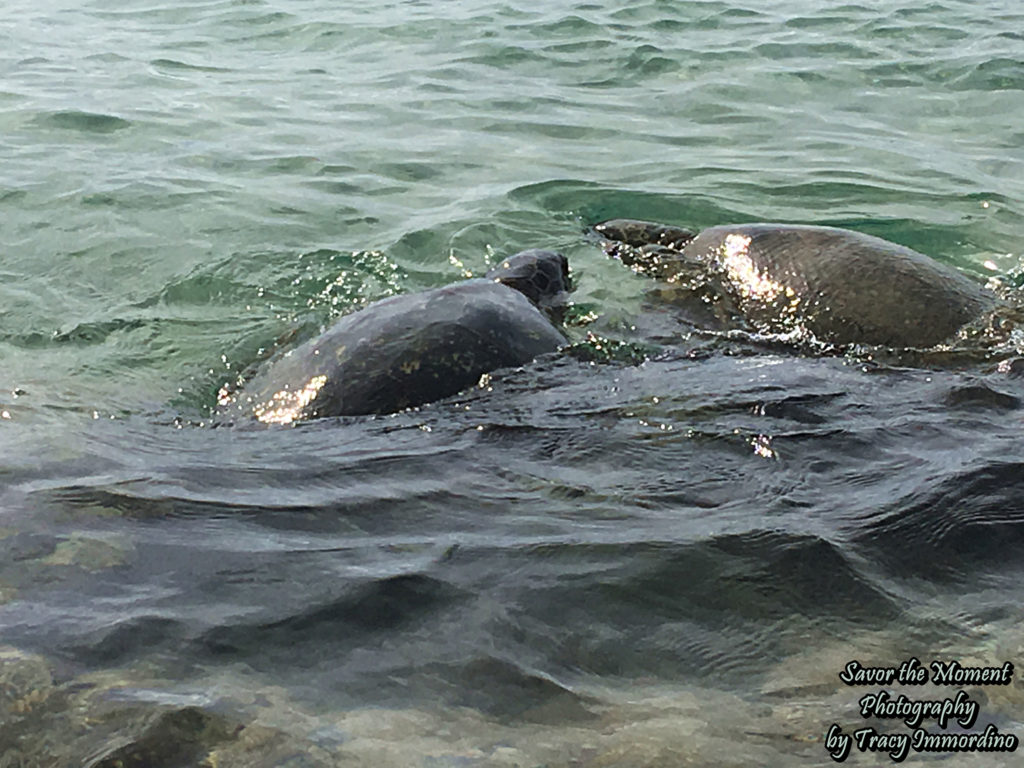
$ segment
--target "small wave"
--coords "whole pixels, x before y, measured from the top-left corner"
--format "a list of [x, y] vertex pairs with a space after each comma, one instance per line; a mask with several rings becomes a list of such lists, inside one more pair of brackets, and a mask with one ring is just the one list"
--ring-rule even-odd
[[204, 72], [230, 72], [234, 70], [228, 68], [198, 65], [191, 64], [178, 60], [162, 58], [151, 60], [150, 64], [157, 69], [161, 69]]
[[336, 600], [311, 606], [274, 621], [256, 624], [221, 625], [206, 632], [197, 641], [200, 647], [215, 655], [238, 654], [249, 658], [266, 653], [294, 658], [297, 646], [331, 644], [337, 651], [340, 641], [349, 646], [364, 643], [367, 635], [379, 633], [383, 636], [399, 630], [413, 631], [416, 622], [460, 601], [464, 595], [462, 590], [435, 578], [419, 574], [408, 574], [385, 578], [352, 588]]
[[949, 87], [955, 90], [975, 90], [985, 92], [1011, 90], [1024, 90], [1024, 59], [1013, 59], [1001, 57], [982, 62], [968, 67], [963, 71], [949, 79]]
[[492, 656], [481, 656], [456, 664], [428, 664], [419, 672], [433, 678], [434, 687], [443, 680], [443, 688], [437, 693], [454, 705], [473, 708], [495, 718], [554, 723], [573, 722], [595, 719], [596, 715], [587, 708], [588, 699], [550, 676], [526, 668], [520, 664]]
[[121, 620], [110, 626], [106, 626], [89, 636], [77, 638], [76, 644], [61, 651], [62, 655], [69, 655], [76, 661], [98, 666], [113, 666], [122, 664], [158, 649], [167, 649], [178, 646], [188, 636], [187, 625], [179, 620], [153, 615], [147, 615]]
[[1020, 500], [1024, 494], [1024, 463], [1009, 461], [984, 463], [951, 474], [931, 488], [917, 489], [895, 501], [865, 525], [853, 538], [869, 557], [876, 558], [888, 568], [899, 574], [923, 574], [935, 578], [959, 578], [977, 568], [997, 566], [1008, 561], [1019, 562], [1024, 540], [1024, 508]]
[[129, 120], [113, 115], [73, 110], [52, 113], [38, 117], [36, 122], [41, 125], [67, 130], [74, 130], [86, 133], [106, 134], [111, 133], [129, 128], [133, 124]]

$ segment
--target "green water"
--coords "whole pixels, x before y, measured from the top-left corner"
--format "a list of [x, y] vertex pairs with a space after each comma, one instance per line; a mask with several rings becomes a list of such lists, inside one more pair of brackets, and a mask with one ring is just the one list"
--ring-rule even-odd
[[[0, 11], [0, 745], [25, 765], [111, 765], [149, 750], [155, 766], [184, 765], [550, 766], [817, 765], [829, 761], [821, 741], [829, 722], [857, 725], [856, 696], [835, 678], [851, 657], [892, 665], [911, 655], [1024, 665], [1020, 413], [1024, 385], [1014, 372], [886, 369], [760, 347], [702, 348], [635, 366], [552, 359], [422, 412], [259, 433], [203, 428], [221, 385], [261, 358], [377, 298], [457, 281], [524, 247], [558, 248], [569, 258], [577, 286], [569, 334], [627, 340], [651, 283], [605, 256], [583, 232], [601, 219], [635, 216], [694, 228], [753, 220], [837, 225], [894, 240], [982, 278], [1020, 270], [1024, 256], [1024, 12], [1018, 0], [804, 4], [789, 2], [522, 3], [511, 0], [378, 2], [350, 9], [320, 0], [221, 0], [172, 4], [154, 0], [8, 0]], [[985, 690], [983, 722], [1024, 736], [1020, 686]], [[885, 755], [854, 754], [851, 764], [892, 764]], [[993, 754], [976, 764], [1012, 765], [1016, 754]]]
[[[566, 249], [580, 280], [578, 303], [595, 312], [625, 310], [639, 289], [580, 240], [581, 226], [609, 216], [639, 216], [697, 227], [746, 219], [841, 224], [888, 237], [960, 266], [1016, 267], [1020, 258], [1024, 173], [1024, 47], [1021, 9], [1009, 1], [915, 5], [882, 2], [809, 10], [787, 3], [643, 3], [620, 8], [584, 3], [533, 7], [498, 3], [383, 3], [349, 11], [316, 3], [214, 2], [167, 6], [146, 2], [8, 3], [2, 13], [0, 120], [3, 219], [2, 346], [4, 387], [29, 393], [7, 408], [16, 420], [35, 421], [66, 410], [116, 415], [165, 404], [208, 406], [213, 380], [223, 372], [222, 354], [237, 366], [297, 320], [320, 324], [355, 302], [445, 282], [484, 268], [489, 258], [529, 246]], [[362, 251], [382, 251], [380, 259], [353, 258]]]

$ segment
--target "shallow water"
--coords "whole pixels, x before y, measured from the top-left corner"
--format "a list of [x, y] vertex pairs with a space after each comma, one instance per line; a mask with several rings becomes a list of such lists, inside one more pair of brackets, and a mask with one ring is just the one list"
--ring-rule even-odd
[[[782, 341], [690, 333], [644, 297], [652, 283], [605, 256], [583, 230], [606, 217], [642, 217], [692, 227], [761, 219], [842, 226], [895, 240], [984, 279], [1019, 270], [1024, 219], [1024, 15], [1014, 2], [857, 3], [812, 11], [791, 3], [646, 2], [619, 9], [591, 3], [382, 3], [350, 12], [321, 2], [11, 2], [0, 9], [0, 246], [0, 765], [102, 765], [148, 753], [151, 765], [544, 765], [605, 766], [825, 764], [828, 725], [908, 732], [900, 721], [861, 718], [856, 703], [865, 690], [840, 684], [838, 674], [852, 658], [890, 667], [911, 656], [1024, 668], [1021, 472], [1023, 382], [1016, 366], [923, 367], [862, 354], [814, 358]], [[205, 427], [219, 387], [262, 358], [377, 298], [455, 281], [526, 247], [560, 248], [570, 259], [577, 287], [569, 329], [578, 354], [548, 357], [449, 400], [395, 416], [330, 420], [274, 431]], [[1024, 701], [1019, 670], [1013, 685], [969, 688], [985, 723], [1024, 736]], [[601, 356], [605, 340], [639, 343], [652, 355], [642, 365]], [[884, 754], [854, 753], [850, 764], [891, 764]], [[1015, 753], [989, 753], [977, 764], [1010, 765]]]

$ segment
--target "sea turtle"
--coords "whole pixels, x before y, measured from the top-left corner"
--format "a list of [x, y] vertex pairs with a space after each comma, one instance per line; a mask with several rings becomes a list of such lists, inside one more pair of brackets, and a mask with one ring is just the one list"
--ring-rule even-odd
[[324, 333], [278, 358], [231, 396], [221, 397], [219, 415], [253, 418], [267, 424], [284, 424], [327, 416], [390, 413], [444, 398], [477, 383], [483, 374], [505, 367], [522, 365], [565, 344], [567, 340], [541, 309], [555, 313], [564, 302], [570, 285], [567, 260], [560, 253], [528, 249], [506, 259], [484, 277], [430, 290], [384, 299], [340, 319]]
[[614, 219], [593, 227], [605, 241], [605, 250], [642, 271], [694, 292], [705, 304], [718, 305], [718, 316], [729, 315], [761, 332], [778, 333], [804, 328], [822, 342], [841, 344], [866, 344], [902, 348], [927, 348], [951, 339], [959, 329], [996, 305], [996, 296], [964, 274], [908, 248], [871, 236], [839, 228], [777, 224], [749, 224], [713, 227], [696, 234], [680, 228], [636, 220]]

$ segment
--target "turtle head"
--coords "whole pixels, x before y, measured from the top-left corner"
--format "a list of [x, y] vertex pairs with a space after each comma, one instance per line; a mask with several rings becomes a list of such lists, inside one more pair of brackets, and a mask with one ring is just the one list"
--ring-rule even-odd
[[539, 307], [545, 309], [555, 309], [565, 304], [571, 284], [567, 259], [561, 253], [537, 249], [533, 249], [520, 252], [503, 260], [493, 269], [487, 273], [487, 277], [519, 291]]

